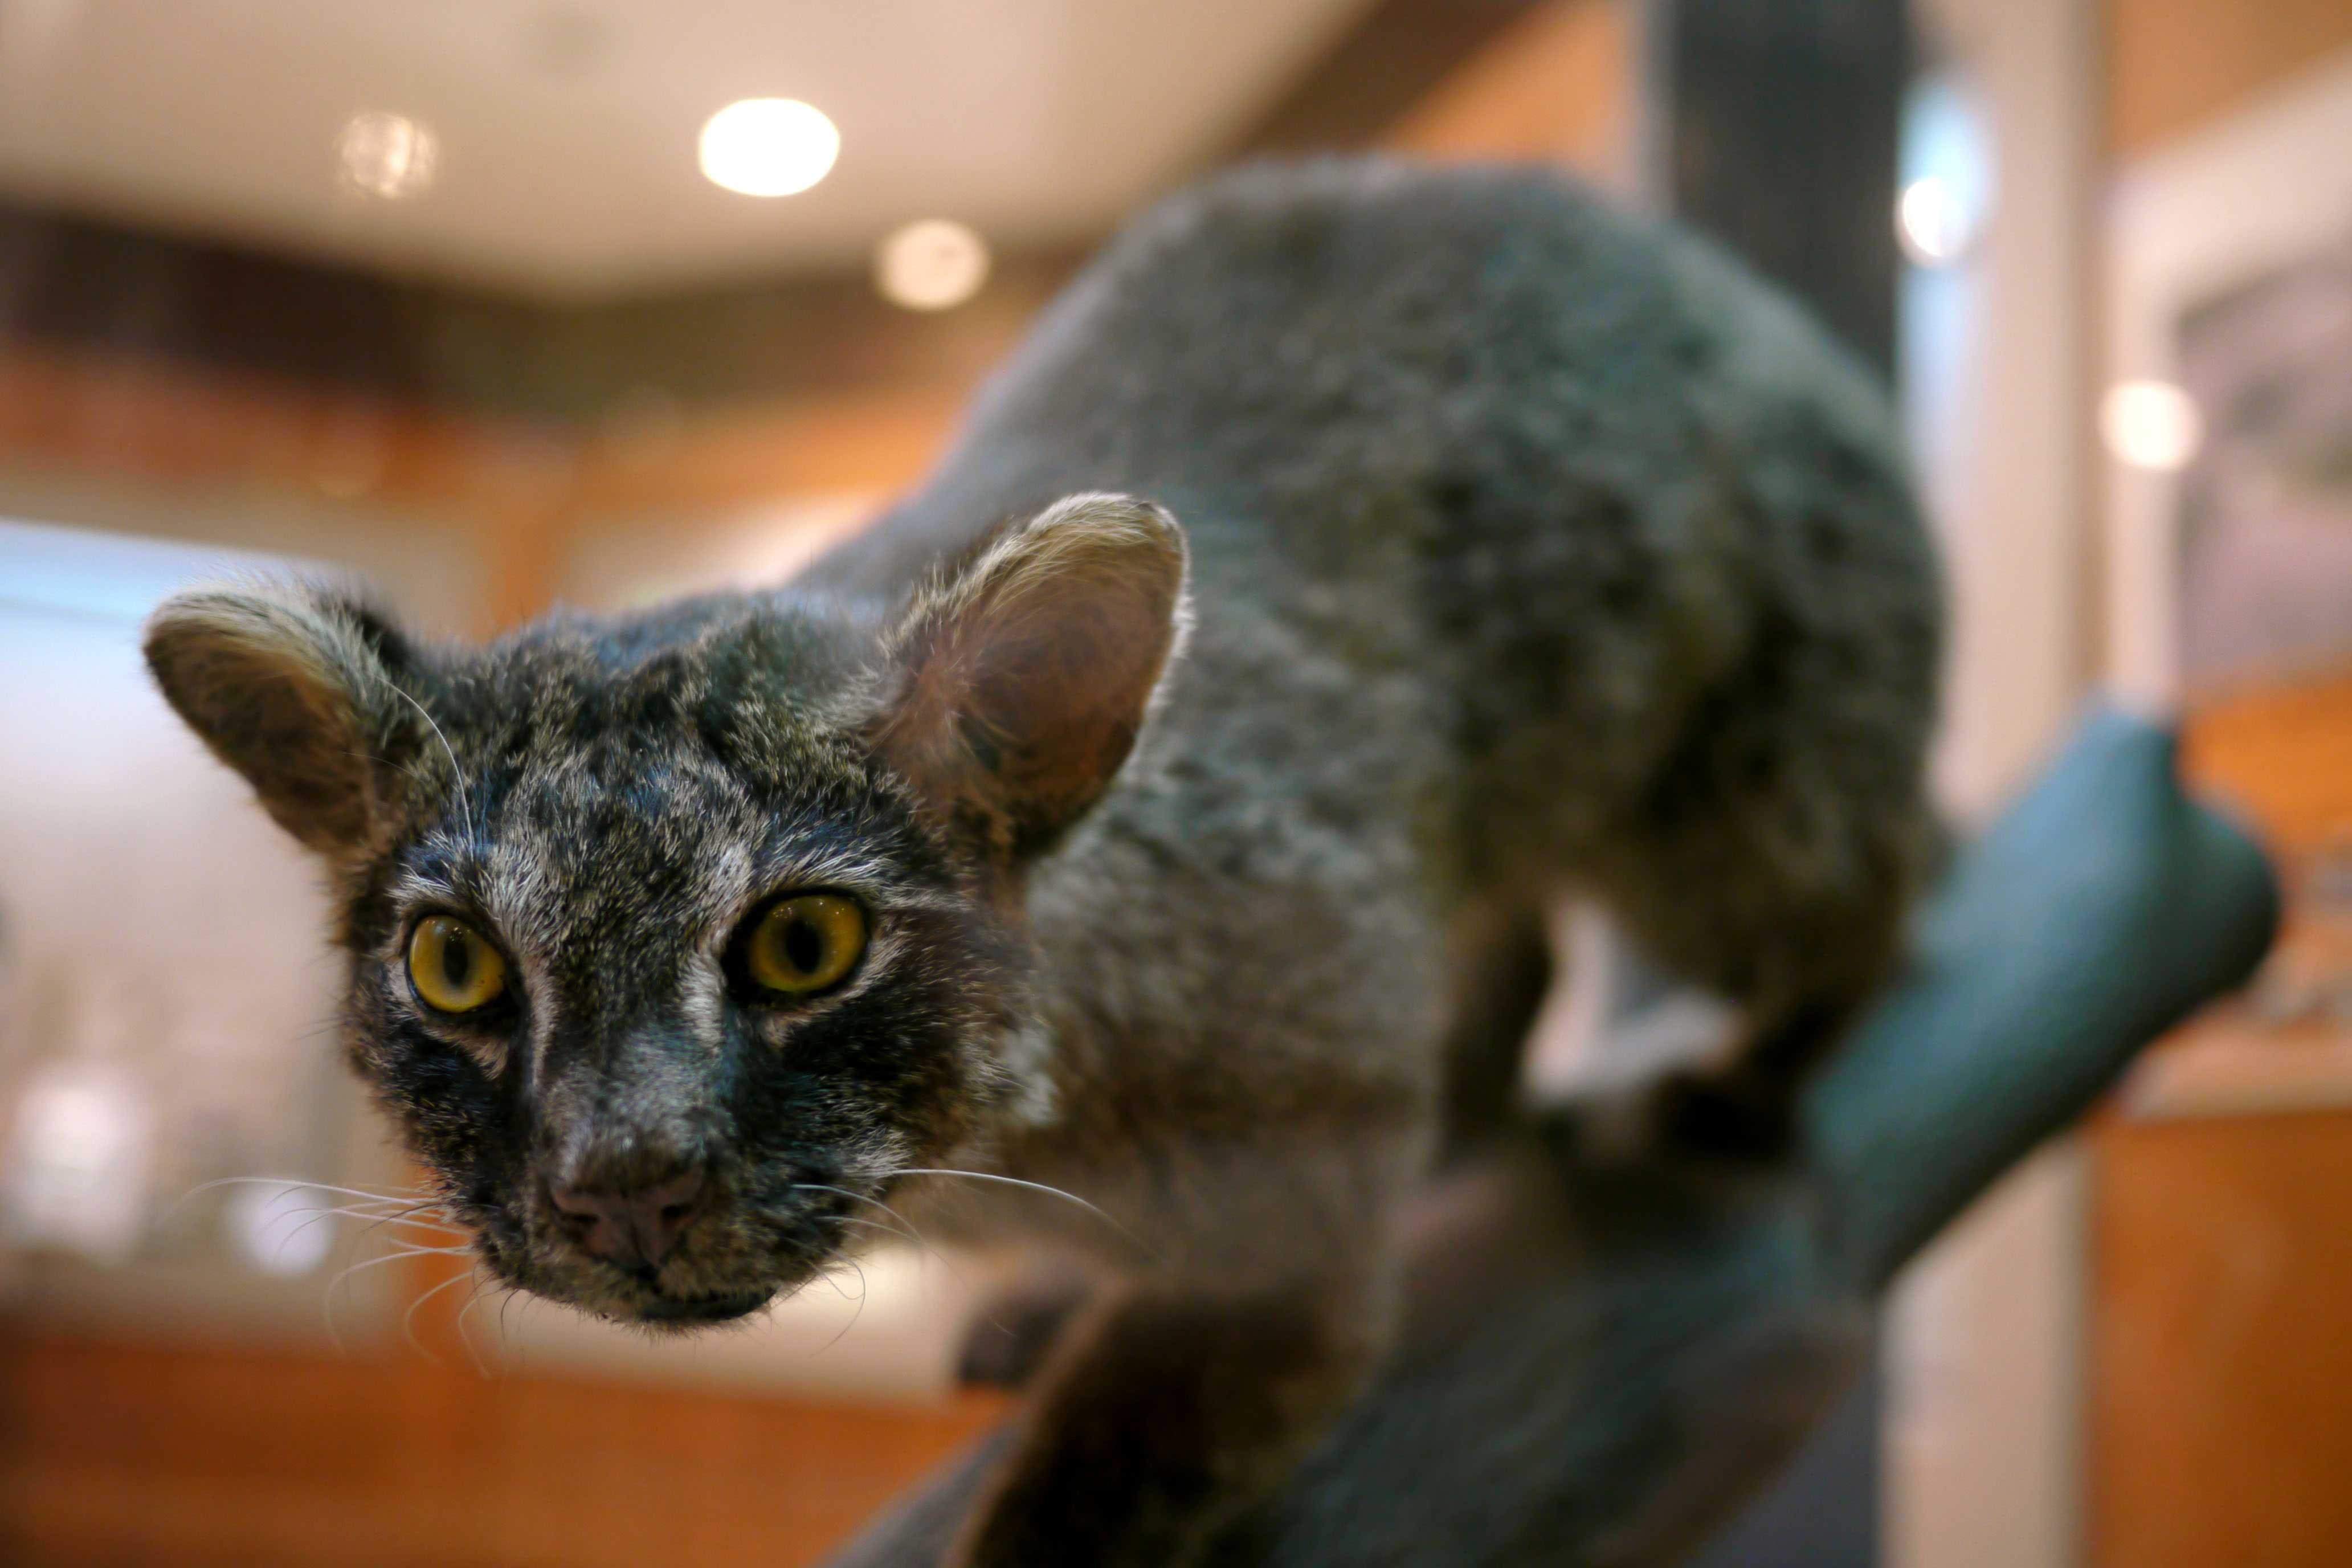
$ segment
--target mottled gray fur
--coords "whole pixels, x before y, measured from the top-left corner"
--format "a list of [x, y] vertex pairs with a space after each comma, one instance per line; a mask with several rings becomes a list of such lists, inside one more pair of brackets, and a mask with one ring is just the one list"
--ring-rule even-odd
[[[611, 621], [558, 616], [478, 650], [418, 647], [348, 599], [320, 590], [218, 590], [167, 604], [151, 629], [150, 659], [173, 703], [334, 870], [352, 963], [352, 1050], [503, 1278], [612, 1316], [692, 1322], [746, 1311], [872, 1234], [879, 1197], [924, 1224], [1052, 1235], [1098, 1254], [1111, 1281], [1066, 1343], [963, 1556], [984, 1564], [1175, 1563], [1312, 1439], [1379, 1357], [1390, 1316], [1394, 1206], [1437, 1146], [1502, 1113], [1527, 1007], [1495, 998], [1541, 944], [1541, 910], [1570, 891], [1601, 897], [1664, 963], [1746, 1008], [1757, 1037], [1732, 1077], [1670, 1107], [1666, 1132], [1737, 1150], [1769, 1139], [1795, 1066], [1886, 972], [1932, 837], [1920, 780], [1937, 658], [1937, 579], [1880, 398], [1800, 315], [1698, 242], [1614, 216], [1548, 175], [1336, 163], [1240, 173], [1147, 216], [1054, 306], [923, 489], [791, 586]], [[842, 989], [793, 1006], [746, 995], [728, 965], [742, 923], [781, 893], [822, 887], [858, 901], [874, 942]], [[709, 1172], [717, 1196], [658, 1268], [619, 1268], [570, 1245], [545, 1196], [549, 1182], [651, 1183], [688, 1164]], [[489, 932], [519, 977], [511, 1006], [475, 1022], [432, 1017], [403, 979], [406, 933], [436, 910]], [[1064, 1187], [1109, 1216], [1022, 1188], [898, 1172], [949, 1168]]]

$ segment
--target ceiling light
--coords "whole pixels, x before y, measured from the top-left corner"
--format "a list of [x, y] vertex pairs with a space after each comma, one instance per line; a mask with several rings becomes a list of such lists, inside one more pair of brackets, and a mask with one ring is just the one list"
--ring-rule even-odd
[[2129, 467], [2158, 471], [2179, 470], [2193, 458], [2201, 441], [2201, 418], [2194, 400], [2181, 387], [2157, 380], [2122, 383], [2109, 389], [2100, 404], [2101, 432], [2113, 457]]
[[1948, 181], [1933, 175], [1915, 180], [1904, 187], [1899, 197], [1897, 231], [1906, 255], [1917, 265], [1942, 266], [1957, 258], [1966, 248], [1970, 237], [1969, 216]]
[[1924, 268], [1947, 267], [1964, 259], [1984, 235], [1995, 204], [1995, 163], [1978, 95], [1962, 77], [1939, 73], [1921, 79], [1906, 94], [1898, 150], [1899, 194], [1894, 216], [1895, 235], [1908, 261]]
[[822, 112], [803, 101], [759, 98], [734, 102], [711, 116], [699, 133], [699, 163], [703, 174], [719, 186], [751, 196], [781, 196], [803, 191], [818, 183], [833, 166], [841, 146], [838, 131]]
[[374, 196], [394, 201], [415, 195], [427, 187], [433, 180], [437, 158], [437, 142], [429, 129], [399, 114], [371, 110], [355, 116], [343, 126], [336, 143], [341, 179], [345, 184]]
[[962, 303], [977, 292], [988, 276], [992, 258], [983, 239], [969, 226], [942, 218], [910, 223], [884, 238], [875, 255], [875, 275], [877, 289], [889, 300], [911, 310], [940, 310]]

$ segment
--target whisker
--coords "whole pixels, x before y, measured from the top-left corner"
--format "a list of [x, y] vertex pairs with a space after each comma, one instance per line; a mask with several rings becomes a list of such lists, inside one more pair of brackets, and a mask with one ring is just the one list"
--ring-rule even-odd
[[[311, 1193], [341, 1195], [356, 1201], [347, 1204], [309, 1207], [267, 1216], [257, 1238], [268, 1242], [270, 1231], [290, 1220], [294, 1223], [274, 1240], [278, 1257], [308, 1228], [326, 1219], [340, 1217], [369, 1221], [360, 1235], [370, 1235], [386, 1225], [419, 1230], [437, 1237], [465, 1237], [468, 1233], [460, 1226], [442, 1222], [453, 1218], [439, 1201], [421, 1194], [424, 1189], [414, 1185], [378, 1191], [299, 1177], [236, 1175], [208, 1180], [187, 1189], [165, 1205], [161, 1214], [167, 1218], [186, 1203], [209, 1191], [227, 1187], [274, 1187], [281, 1197]], [[348, 1268], [330, 1281], [320, 1299], [323, 1324], [331, 1344], [339, 1355], [347, 1352], [335, 1317], [335, 1291], [352, 1269]]]
[[[852, 1330], [862, 1318], [864, 1308], [870, 1294], [870, 1284], [863, 1273], [862, 1267], [850, 1258], [851, 1267], [858, 1273], [861, 1288], [852, 1317], [848, 1322], [811, 1356], [821, 1355], [834, 1347]], [[835, 1280], [835, 1287], [837, 1293], [845, 1296]]]
[[408, 703], [425, 722], [440, 743], [452, 772], [452, 784], [457, 795], [463, 822], [469, 846], [479, 843], [479, 826], [475, 817], [463, 771], [446, 737], [430, 713], [419, 700], [386, 675], [380, 678], [388, 688]]
[[403, 1333], [412, 1346], [436, 1364], [446, 1364], [441, 1357], [429, 1350], [416, 1338], [414, 1328], [414, 1320], [417, 1311], [427, 1300], [457, 1285], [468, 1282], [476, 1277], [470, 1269], [467, 1273], [457, 1274], [421, 1293], [411, 1302], [403, 1318]]
[[454, 1327], [478, 1374], [486, 1381], [491, 1378], [491, 1372], [466, 1328], [466, 1318], [480, 1305], [484, 1287], [478, 1269], [475, 1274], [476, 1285], [465, 1306], [460, 1309], [454, 1321]]
[[1153, 1250], [1129, 1229], [1097, 1205], [1071, 1193], [1043, 1184], [988, 1173], [933, 1168], [902, 1168], [880, 1173], [884, 1179], [901, 1176], [923, 1176], [951, 1177], [998, 1184], [1029, 1190], [1060, 1198], [1091, 1213], [1147, 1252]]
[[881, 1229], [886, 1233], [900, 1236], [919, 1248], [928, 1257], [937, 1260], [961, 1286], [969, 1287], [969, 1280], [949, 1258], [902, 1213], [877, 1196], [860, 1194], [822, 1184], [796, 1183], [795, 1186], [833, 1193], [851, 1199], [873, 1205], [898, 1222], [899, 1229], [880, 1226], [877, 1222], [858, 1220], [847, 1215], [820, 1216]]
[[278, 1186], [287, 1191], [304, 1190], [337, 1194], [372, 1203], [387, 1203], [415, 1198], [422, 1190], [418, 1188], [397, 1189], [390, 1193], [373, 1192], [303, 1178], [251, 1176], [239, 1175], [218, 1178], [203, 1183], [182, 1193], [166, 1209], [165, 1213], [206, 1191], [231, 1184], [254, 1184]]
[[366, 1214], [381, 1212], [411, 1213], [447, 1213], [446, 1205], [436, 1199], [423, 1197], [412, 1194], [365, 1198], [340, 1206], [354, 1214]]
[[328, 1290], [331, 1300], [333, 1291], [352, 1276], [367, 1269], [387, 1263], [430, 1256], [467, 1256], [471, 1248], [458, 1247], [407, 1247], [390, 1252], [347, 1266], [330, 1283]]
[[514, 1349], [507, 1321], [508, 1311], [518, 1292], [514, 1287], [509, 1286], [503, 1289], [499, 1297], [498, 1324], [499, 1340], [502, 1353], [511, 1354]]
[[321, 1295], [322, 1320], [331, 1342], [339, 1356], [348, 1355], [348, 1349], [340, 1331], [336, 1317], [337, 1294], [345, 1289], [352, 1277], [362, 1271], [388, 1263], [436, 1255], [464, 1256], [470, 1251], [470, 1247], [429, 1247], [391, 1237], [394, 1249], [379, 1256], [346, 1265], [330, 1280]]
[[[925, 1257], [939, 1263], [957, 1284], [968, 1291], [971, 1289], [971, 1280], [944, 1251], [917, 1231], [847, 1215], [818, 1215], [822, 1219], [843, 1225], [852, 1225], [878, 1231], [885, 1235], [902, 1238], [919, 1248]], [[863, 1200], [879, 1205], [880, 1200], [868, 1197]], [[886, 1205], [882, 1205], [887, 1212], [897, 1214]], [[856, 1267], [856, 1258], [845, 1258], [851, 1263]], [[838, 1192], [842, 1189], [827, 1189]]]
[[372, 1234], [386, 1226], [395, 1226], [425, 1231], [441, 1237], [469, 1238], [473, 1232], [467, 1227], [446, 1220], [418, 1217], [415, 1211], [373, 1215], [362, 1213], [352, 1214], [347, 1217], [368, 1221], [364, 1233]]
[[904, 1215], [877, 1196], [821, 1184], [802, 1182], [793, 1184], [795, 1187], [835, 1194], [855, 1201], [871, 1204], [889, 1215], [905, 1228], [905, 1234], [919, 1246], [929, 1247], [931, 1244]]
[[[404, 1226], [422, 1230], [435, 1237], [464, 1237], [466, 1233], [457, 1228], [415, 1218], [403, 1214], [376, 1215], [367, 1213], [362, 1205], [345, 1205], [310, 1211], [275, 1242], [275, 1254], [280, 1258], [296, 1238], [311, 1226], [328, 1218], [345, 1217], [373, 1220], [360, 1233], [362, 1237], [373, 1235], [384, 1226]], [[409, 1238], [396, 1237], [388, 1238], [403, 1245], [413, 1245]], [[469, 1250], [465, 1246], [436, 1249], [456, 1252]]]
[[[273, 1257], [282, 1260], [286, 1247], [305, 1231], [323, 1219], [335, 1216], [341, 1211], [333, 1209], [310, 1211], [276, 1240]], [[269, 1224], [287, 1216], [274, 1216]], [[268, 1227], [267, 1223], [262, 1228], [265, 1233]]]
[[373, 1214], [359, 1205], [310, 1210], [278, 1244], [281, 1249], [303, 1230], [325, 1219], [340, 1217], [371, 1221], [364, 1234], [371, 1234], [384, 1226], [398, 1226], [419, 1229], [444, 1237], [461, 1237], [467, 1234], [461, 1227], [413, 1216], [413, 1213]]
[[384, 1218], [404, 1212], [399, 1208], [393, 1207], [390, 1199], [382, 1204], [371, 1202], [337, 1205], [315, 1205], [294, 1212], [314, 1218], [337, 1216], [373, 1220]]
[[887, 1236], [902, 1238], [917, 1246], [928, 1247], [929, 1244], [912, 1233], [884, 1222], [866, 1220], [846, 1215], [823, 1215], [822, 1219], [840, 1225], [855, 1226], [877, 1231]]

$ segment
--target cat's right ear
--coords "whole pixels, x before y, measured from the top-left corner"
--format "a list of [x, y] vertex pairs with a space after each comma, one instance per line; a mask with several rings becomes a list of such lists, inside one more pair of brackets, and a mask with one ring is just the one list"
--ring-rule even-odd
[[1024, 860], [1049, 845], [1090, 807], [1125, 763], [1145, 721], [1158, 685], [1183, 637], [1187, 554], [1181, 528], [1159, 506], [1127, 496], [1088, 492], [1066, 498], [991, 540], [974, 557], [919, 591], [890, 642], [896, 677], [872, 732], [881, 754], [924, 795], [1008, 860]]
[[389, 766], [413, 745], [417, 719], [396, 679], [410, 657], [400, 635], [365, 604], [336, 588], [297, 583], [214, 587], [184, 593], [166, 600], [148, 620], [143, 643], [147, 664], [167, 700], [213, 752], [250, 783], [265, 808], [282, 827], [313, 850], [334, 856], [363, 842], [378, 817]]

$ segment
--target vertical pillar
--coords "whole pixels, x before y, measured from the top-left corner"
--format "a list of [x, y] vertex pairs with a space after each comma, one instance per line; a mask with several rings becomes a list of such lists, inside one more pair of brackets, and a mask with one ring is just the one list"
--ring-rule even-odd
[[1803, 300], [1846, 344], [1885, 376], [1893, 373], [1898, 251], [1893, 226], [1900, 117], [1910, 68], [1910, 31], [1904, 0], [1654, 0], [1651, 15], [1651, 79], [1654, 95], [1652, 177], [1666, 206]]

